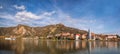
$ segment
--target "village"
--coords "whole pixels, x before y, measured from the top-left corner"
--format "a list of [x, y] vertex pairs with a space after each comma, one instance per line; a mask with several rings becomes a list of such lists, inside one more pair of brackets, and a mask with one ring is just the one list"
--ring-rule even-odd
[[[63, 39], [74, 40], [98, 40], [111, 41], [116, 41], [120, 40], [120, 36], [116, 34], [96, 34], [89, 31], [91, 30], [88, 30], [88, 33], [82, 34], [77, 33], [75, 34], [68, 32], [63, 32], [59, 34], [57, 34], [56, 33], [55, 38], [59, 39]], [[47, 38], [49, 39], [53, 39], [55, 37], [51, 35], [48, 35]]]

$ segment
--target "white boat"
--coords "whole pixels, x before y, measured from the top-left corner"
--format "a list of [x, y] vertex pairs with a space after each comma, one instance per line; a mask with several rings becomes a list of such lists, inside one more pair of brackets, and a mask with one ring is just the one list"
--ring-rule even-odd
[[15, 40], [17, 38], [5, 38], [5, 40]]

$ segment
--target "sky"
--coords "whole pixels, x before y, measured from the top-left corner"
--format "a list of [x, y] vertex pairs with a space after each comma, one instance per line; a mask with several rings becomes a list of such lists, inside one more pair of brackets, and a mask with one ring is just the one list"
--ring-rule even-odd
[[0, 0], [0, 27], [6, 27], [15, 26], [19, 24], [23, 24], [31, 26], [44, 26], [52, 24], [56, 24], [61, 23], [67, 26], [84, 30], [86, 30], [90, 29], [92, 32], [97, 33], [113, 33], [120, 34], [120, 4], [120, 0]]

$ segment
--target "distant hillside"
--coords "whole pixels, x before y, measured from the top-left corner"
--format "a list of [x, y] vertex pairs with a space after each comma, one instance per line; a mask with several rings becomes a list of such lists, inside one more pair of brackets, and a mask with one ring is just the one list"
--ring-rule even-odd
[[78, 33], [82, 34], [86, 33], [86, 31], [77, 29], [75, 28], [68, 27], [63, 25], [63, 24], [49, 25], [42, 27], [32, 27], [24, 25], [18, 24], [20, 25], [18, 25], [15, 27], [0, 27], [0, 36], [12, 36], [10, 35], [14, 36], [12, 35], [17, 36], [26, 36], [24, 37], [36, 36], [41, 37], [39, 36], [44, 36], [44, 37], [48, 35], [53, 35], [54, 37], [55, 34], [59, 34], [63, 32], [67, 32], [75, 34]]

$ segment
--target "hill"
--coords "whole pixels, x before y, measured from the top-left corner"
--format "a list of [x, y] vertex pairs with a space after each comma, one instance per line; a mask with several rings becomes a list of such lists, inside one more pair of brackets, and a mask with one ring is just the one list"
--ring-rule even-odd
[[83, 34], [87, 32], [87, 31], [82, 30], [74, 28], [68, 27], [62, 24], [49, 25], [41, 27], [32, 27], [25, 25], [20, 24], [14, 27], [0, 27], [0, 36], [15, 36], [28, 37], [34, 37], [35, 36], [42, 37], [40, 36], [44, 37], [48, 37], [46, 36], [51, 35], [55, 36], [57, 34], [66, 33], [67, 32], [71, 34], [75, 34], [78, 33]]

